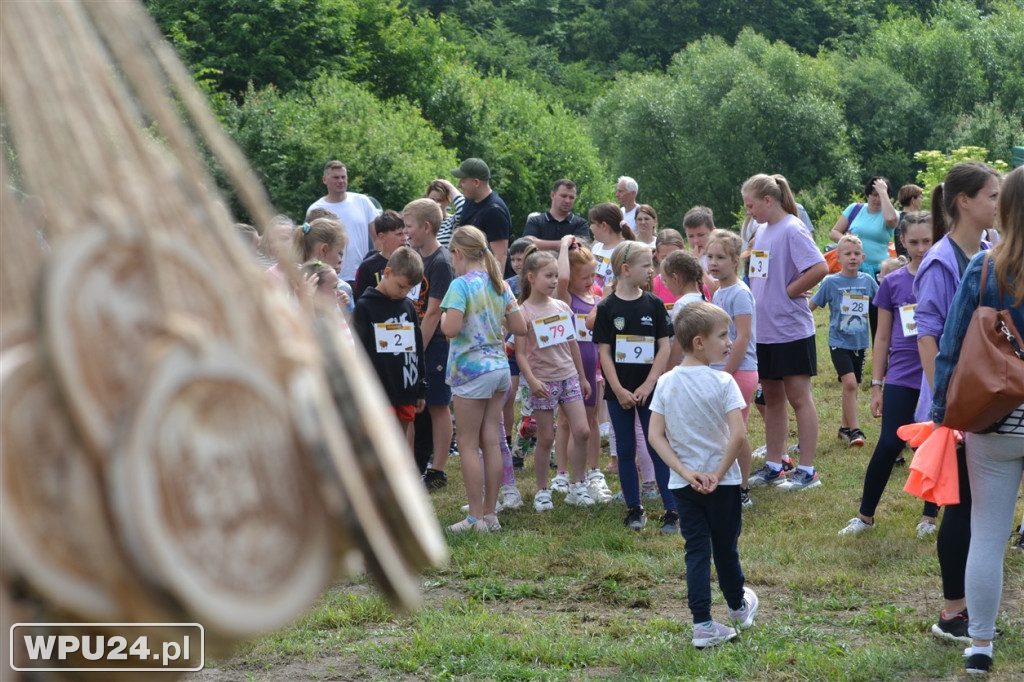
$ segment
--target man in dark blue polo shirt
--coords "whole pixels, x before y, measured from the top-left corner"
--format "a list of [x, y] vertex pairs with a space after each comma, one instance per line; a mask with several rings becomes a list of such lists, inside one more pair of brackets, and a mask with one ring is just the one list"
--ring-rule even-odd
[[505, 264], [508, 245], [511, 232], [511, 221], [509, 209], [499, 195], [490, 188], [490, 170], [486, 163], [478, 158], [469, 158], [462, 162], [460, 167], [451, 171], [458, 180], [458, 186], [465, 198], [459, 225], [473, 225], [485, 233], [491, 250], [499, 264]]
[[535, 214], [528, 219], [522, 236], [530, 239], [539, 249], [557, 251], [562, 237], [571, 234], [584, 239], [590, 239], [589, 223], [585, 218], [575, 215], [572, 211], [577, 198], [577, 188], [575, 183], [567, 179], [559, 179], [554, 184], [552, 192], [550, 209], [542, 214]]

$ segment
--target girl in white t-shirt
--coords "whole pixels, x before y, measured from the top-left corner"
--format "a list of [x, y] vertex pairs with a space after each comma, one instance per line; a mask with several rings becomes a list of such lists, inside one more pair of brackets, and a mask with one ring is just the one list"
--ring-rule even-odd
[[[704, 271], [699, 260], [692, 252], [684, 251], [677, 251], [669, 254], [662, 262], [661, 266], [663, 283], [676, 298], [669, 311], [673, 321], [684, 306], [690, 303], [704, 300], [703, 289], [703, 281]], [[667, 367], [672, 368], [678, 365], [682, 358], [683, 352], [680, 344], [672, 344]]]
[[548, 485], [549, 454], [554, 443], [554, 409], [560, 405], [572, 435], [568, 448], [572, 477], [565, 503], [576, 506], [592, 506], [594, 501], [587, 488], [587, 444], [590, 428], [584, 401], [593, 389], [586, 378], [576, 337], [573, 312], [567, 303], [551, 296], [557, 291], [559, 276], [557, 260], [551, 252], [536, 250], [528, 253], [523, 263], [520, 278], [522, 311], [527, 323], [527, 333], [516, 337], [516, 355], [522, 378], [530, 386], [529, 400], [537, 426], [537, 444], [535, 450], [535, 471], [538, 490], [534, 498], [534, 507], [539, 512], [553, 509], [551, 491]]
[[603, 288], [607, 288], [614, 279], [614, 275], [611, 264], [611, 255], [617, 245], [626, 240], [635, 240], [635, 236], [629, 225], [624, 223], [622, 212], [615, 204], [606, 202], [595, 205], [589, 210], [588, 215], [590, 226], [594, 239], [591, 249], [597, 263], [596, 282]]

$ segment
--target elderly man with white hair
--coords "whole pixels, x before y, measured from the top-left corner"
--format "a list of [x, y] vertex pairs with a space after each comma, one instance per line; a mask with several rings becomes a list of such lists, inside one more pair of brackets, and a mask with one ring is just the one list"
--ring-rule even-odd
[[625, 222], [635, 231], [636, 227], [635, 224], [636, 214], [638, 206], [636, 200], [638, 189], [638, 184], [633, 178], [626, 176], [622, 176], [618, 178], [615, 191], [616, 198], [623, 212]]

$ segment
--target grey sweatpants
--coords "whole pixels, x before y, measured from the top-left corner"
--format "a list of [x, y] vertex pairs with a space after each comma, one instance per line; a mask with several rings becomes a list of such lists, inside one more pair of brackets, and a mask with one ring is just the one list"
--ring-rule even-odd
[[1015, 505], [1024, 467], [1024, 436], [967, 433], [966, 438], [966, 459], [973, 502], [971, 517], [971, 537], [965, 577], [966, 597], [970, 620], [968, 633], [976, 640], [994, 640], [995, 622], [1000, 602], [1003, 579], [1003, 560], [1009, 534], [1014, 522]]

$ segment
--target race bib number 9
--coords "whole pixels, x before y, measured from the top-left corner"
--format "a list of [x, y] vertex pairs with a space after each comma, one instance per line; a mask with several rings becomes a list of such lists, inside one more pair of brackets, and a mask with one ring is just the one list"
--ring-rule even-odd
[[414, 325], [410, 323], [374, 323], [375, 347], [377, 353], [388, 354], [403, 352], [414, 352], [415, 346]]
[[575, 325], [576, 337], [578, 342], [593, 342], [592, 333], [586, 326], [586, 322], [588, 315], [584, 314], [575, 314]]
[[574, 326], [569, 313], [563, 313], [532, 321], [539, 349], [564, 343], [576, 338]]
[[910, 304], [899, 307], [900, 316], [904, 337], [917, 336], [917, 328], [915, 320], [916, 304]]
[[627, 364], [652, 364], [655, 356], [655, 338], [648, 336], [638, 336], [616, 335], [615, 354], [615, 362]]
[[763, 251], [751, 251], [750, 266], [749, 276], [752, 278], [758, 278], [767, 279], [769, 267], [769, 252]]
[[848, 293], [844, 293], [841, 302], [841, 313], [844, 315], [850, 315], [864, 317], [868, 315], [869, 301], [868, 297], [865, 295]]

